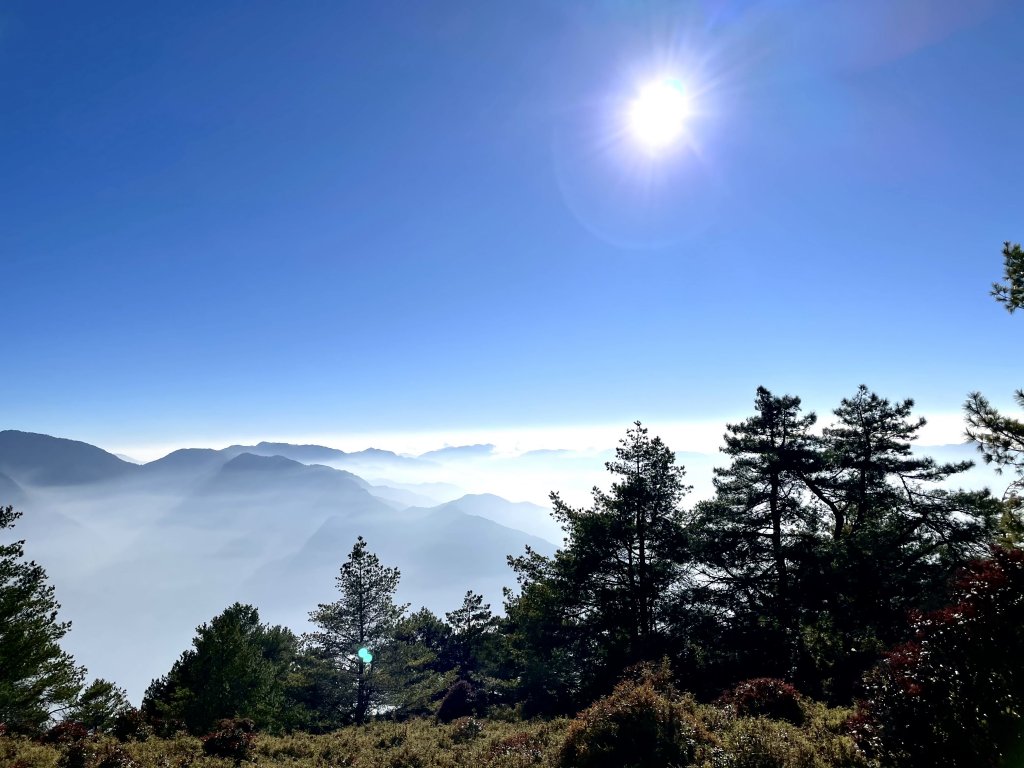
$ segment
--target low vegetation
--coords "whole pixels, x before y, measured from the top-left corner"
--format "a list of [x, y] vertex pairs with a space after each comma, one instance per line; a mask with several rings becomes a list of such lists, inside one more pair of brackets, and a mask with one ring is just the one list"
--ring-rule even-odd
[[806, 702], [806, 720], [800, 727], [779, 719], [738, 717], [726, 707], [696, 704], [691, 697], [660, 689], [650, 680], [628, 680], [610, 696], [572, 719], [560, 718], [519, 722], [467, 719], [441, 725], [434, 718], [418, 718], [403, 722], [377, 721], [324, 734], [256, 735], [247, 751], [228, 754], [210, 754], [209, 740], [183, 734], [122, 743], [110, 735], [92, 735], [79, 742], [52, 744], [22, 736], [0, 738], [0, 765], [16, 768], [224, 768], [240, 765], [299, 768], [524, 768], [531, 766], [566, 768], [854, 768], [867, 765], [845, 728], [850, 711]]

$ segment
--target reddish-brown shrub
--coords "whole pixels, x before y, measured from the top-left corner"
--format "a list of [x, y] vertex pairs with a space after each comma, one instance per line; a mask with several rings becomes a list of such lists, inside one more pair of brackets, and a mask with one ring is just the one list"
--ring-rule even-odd
[[41, 739], [42, 743], [61, 745], [72, 744], [84, 741], [89, 735], [88, 729], [81, 723], [74, 721], [64, 721], [55, 725], [46, 732]]
[[213, 756], [233, 759], [238, 763], [252, 759], [255, 742], [255, 723], [249, 719], [224, 719], [219, 722], [217, 730], [202, 737], [203, 750], [207, 754]]
[[513, 757], [517, 758], [519, 763], [533, 764], [542, 762], [544, 757], [544, 745], [537, 737], [525, 732], [521, 732], [497, 741], [488, 749], [487, 758], [488, 763]]
[[954, 584], [952, 604], [941, 610], [912, 617], [914, 639], [889, 651], [882, 663], [865, 678], [865, 696], [849, 725], [861, 748], [885, 764], [897, 768], [926, 765], [938, 768], [965, 768], [1018, 765], [1024, 756], [1024, 669], [1020, 662], [1024, 652], [1024, 551], [996, 548], [989, 559], [973, 562]]
[[754, 678], [740, 683], [719, 698], [718, 703], [731, 707], [738, 717], [764, 717], [786, 721], [800, 726], [804, 720], [804, 714], [800, 704], [800, 695], [794, 686], [782, 680], [774, 678]]

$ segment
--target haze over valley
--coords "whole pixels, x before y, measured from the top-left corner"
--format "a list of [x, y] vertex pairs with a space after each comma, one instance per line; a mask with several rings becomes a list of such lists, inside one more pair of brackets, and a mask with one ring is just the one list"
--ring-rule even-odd
[[[591, 485], [607, 485], [603, 463], [614, 451], [533, 450], [517, 455], [495, 453], [494, 445], [449, 446], [413, 456], [373, 448], [349, 452], [323, 446], [265, 442], [214, 449], [179, 449], [149, 463], [135, 464], [87, 443], [9, 429], [0, 433], [0, 496], [26, 513], [15, 532], [26, 539], [28, 555], [44, 564], [73, 628], [64, 642], [91, 675], [117, 679], [135, 701], [189, 644], [193, 629], [236, 600], [258, 605], [264, 620], [304, 631], [310, 609], [333, 598], [338, 568], [358, 535], [364, 536], [384, 563], [401, 568], [398, 600], [442, 613], [458, 605], [467, 588], [483, 594], [500, 612], [503, 588], [515, 585], [505, 556], [521, 553], [526, 545], [550, 556], [562, 539], [548, 505], [485, 493], [468, 493], [459, 479], [477, 484], [489, 478], [506, 488], [527, 487], [561, 476], [552, 489], [584, 505]], [[686, 503], [712, 496], [712, 467], [722, 463], [714, 453], [681, 452], [677, 456], [694, 488]], [[956, 483], [1000, 490], [1005, 482], [980, 465]], [[941, 460], [975, 459], [972, 446], [952, 445], [920, 449]]]

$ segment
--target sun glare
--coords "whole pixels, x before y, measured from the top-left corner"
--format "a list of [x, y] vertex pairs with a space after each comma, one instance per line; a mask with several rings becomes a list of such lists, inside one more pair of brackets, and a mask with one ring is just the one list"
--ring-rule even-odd
[[690, 100], [683, 85], [678, 79], [668, 77], [650, 83], [643, 87], [631, 105], [629, 117], [632, 131], [637, 140], [651, 151], [659, 151], [669, 147], [682, 137], [691, 109]]

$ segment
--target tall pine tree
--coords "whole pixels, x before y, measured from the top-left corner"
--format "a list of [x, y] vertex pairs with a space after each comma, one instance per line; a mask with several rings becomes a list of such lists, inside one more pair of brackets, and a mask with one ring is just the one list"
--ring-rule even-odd
[[722, 452], [732, 460], [728, 467], [714, 469], [715, 499], [701, 504], [689, 529], [703, 588], [694, 591], [720, 615], [729, 616], [738, 667], [732, 674], [743, 677], [745, 672], [792, 677], [799, 657], [799, 609], [794, 594], [794, 581], [814, 527], [806, 502], [801, 475], [817, 466], [818, 459], [809, 430], [817, 420], [813, 413], [802, 415], [799, 397], [775, 395], [759, 386], [755, 400], [755, 415], [740, 423], [727, 425]]
[[399, 569], [383, 567], [377, 556], [368, 551], [366, 542], [360, 535], [336, 579], [340, 597], [333, 603], [320, 605], [310, 613], [310, 620], [318, 629], [306, 636], [308, 649], [321, 661], [319, 687], [322, 693], [320, 707], [327, 721], [364, 723], [374, 711], [390, 704], [388, 696], [397, 690], [401, 676], [401, 656], [395, 643], [395, 633], [408, 607], [393, 602], [400, 578]]
[[[60, 641], [70, 628], [70, 623], [58, 620], [59, 605], [54, 596], [54, 588], [48, 585], [44, 569], [36, 563], [24, 560], [24, 541], [0, 542], [0, 722], [11, 728], [28, 730], [37, 729], [72, 706], [81, 688], [85, 673], [60, 646]], [[10, 531], [21, 514], [9, 506], [0, 508], [0, 532]]]
[[683, 483], [684, 469], [675, 464], [675, 454], [657, 437], [652, 437], [638, 421], [620, 442], [615, 459], [605, 466], [616, 478], [609, 493], [594, 488], [592, 507], [575, 509], [552, 493], [553, 513], [566, 533], [565, 544], [550, 560], [528, 549], [525, 555], [509, 559], [522, 587], [520, 595], [507, 597], [506, 608], [526, 687], [534, 686], [527, 696], [544, 703], [538, 708], [556, 710], [584, 702], [606, 690], [625, 666], [661, 656], [667, 648], [669, 619], [684, 561], [682, 496], [690, 489]]
[[993, 531], [1000, 505], [986, 492], [947, 490], [940, 485], [971, 467], [971, 462], [939, 464], [930, 457], [915, 454], [911, 446], [926, 421], [912, 416], [913, 400], [892, 403], [861, 386], [834, 411], [838, 421], [822, 432], [823, 462], [804, 478], [831, 535], [819, 546], [817, 568], [808, 570], [802, 586], [803, 599], [815, 616], [814, 627], [804, 633], [813, 647], [814, 667], [806, 672], [807, 678], [825, 681], [825, 693], [835, 700], [848, 700], [856, 680], [885, 647], [901, 639], [907, 611], [941, 604], [949, 578], [957, 569], [985, 550]]

